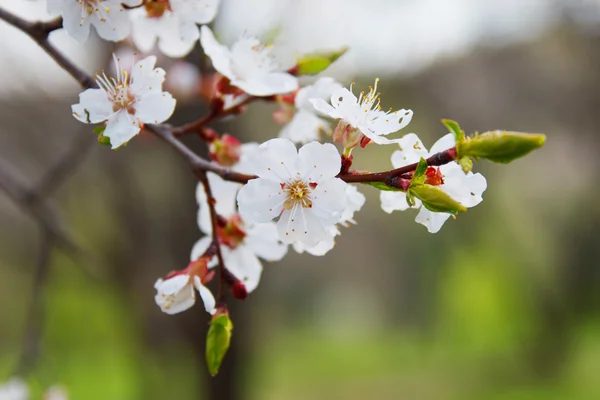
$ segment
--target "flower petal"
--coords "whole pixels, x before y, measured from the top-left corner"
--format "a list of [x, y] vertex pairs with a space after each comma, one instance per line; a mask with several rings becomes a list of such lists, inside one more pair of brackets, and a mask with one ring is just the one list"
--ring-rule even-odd
[[282, 214], [277, 224], [280, 240], [285, 243], [292, 243], [297, 241], [301, 242], [310, 247], [317, 245], [321, 241], [325, 239], [327, 235], [328, 229], [332, 224], [326, 224], [325, 221], [314, 213], [312, 208], [305, 208], [297, 204], [290, 210], [285, 210]]
[[428, 158], [429, 153], [417, 135], [413, 133], [408, 134], [403, 136], [398, 143], [400, 148], [401, 149], [394, 152], [391, 159], [394, 168], [398, 168], [418, 162], [421, 157]]
[[321, 219], [323, 220], [324, 224], [333, 224], [339, 222], [347, 203], [346, 189], [347, 183], [337, 178], [333, 178], [328, 180], [319, 182], [317, 186], [310, 194], [310, 198], [312, 201], [312, 212]]
[[231, 84], [241, 89], [250, 95], [259, 96], [268, 96], [278, 94], [283, 94], [292, 92], [298, 88], [298, 79], [289, 73], [283, 72], [269, 72], [271, 73], [261, 74], [243, 79], [232, 79]]
[[323, 256], [335, 247], [335, 236], [340, 234], [339, 230], [334, 226], [329, 227], [329, 235], [325, 239], [320, 241], [316, 246], [309, 247], [300, 242], [294, 242], [293, 245], [294, 250], [299, 253], [307, 252], [308, 253], [315, 256]]
[[202, 285], [200, 278], [196, 276], [194, 276], [193, 282], [201, 297], [203, 301], [206, 312], [212, 315], [216, 314], [216, 301], [212, 293], [206, 286]]
[[138, 122], [134, 117], [130, 116], [126, 110], [121, 110], [111, 116], [108, 120], [107, 126], [103, 134], [105, 136], [110, 138], [111, 145], [112, 149], [117, 148], [126, 143], [136, 135], [139, 133], [140, 129]]
[[452, 133], [448, 133], [437, 141], [436, 142], [431, 148], [429, 154], [432, 155], [446, 150], [455, 147], [456, 143], [454, 135]]
[[238, 280], [242, 282], [249, 293], [256, 289], [259, 283], [263, 268], [257, 256], [248, 248], [242, 244], [232, 250], [225, 247], [222, 249], [224, 260], [227, 270], [233, 274]]
[[157, 293], [155, 297], [155, 301], [162, 311], [168, 314], [175, 314], [186, 310], [193, 306], [195, 302], [195, 295], [193, 287], [190, 283], [190, 275], [178, 275], [163, 281], [159, 279], [155, 284], [155, 288], [157, 289]]
[[479, 173], [475, 174], [471, 172], [465, 174], [460, 166], [454, 162], [441, 166], [441, 171], [444, 177], [444, 184], [439, 187], [454, 199], [469, 208], [478, 205], [482, 200], [482, 193], [487, 189], [487, 183], [485, 177]]
[[119, 1], [104, 1], [105, 4], [99, 5], [93, 5], [96, 11], [88, 17], [94, 25], [99, 36], [103, 39], [110, 41], [119, 41], [127, 37], [130, 31], [130, 21], [126, 10], [124, 10]]
[[231, 53], [228, 48], [220, 44], [216, 39], [211, 29], [205, 25], [200, 28], [201, 30], [200, 39], [201, 45], [206, 55], [211, 58], [213, 66], [218, 72], [231, 80], [236, 79], [231, 69]]
[[108, 98], [106, 92], [101, 89], [88, 89], [79, 94], [79, 103], [72, 106], [72, 112], [74, 117], [80, 121], [86, 123], [98, 123], [106, 120], [113, 112], [113, 104]]
[[190, 257], [190, 261], [195, 261], [203, 255], [204, 255], [206, 251], [210, 246], [212, 243], [212, 238], [209, 236], [205, 236], [198, 240], [194, 245], [192, 249]]
[[282, 138], [288, 139], [296, 143], [306, 143], [319, 139], [319, 133], [324, 130], [328, 129], [328, 123], [314, 114], [314, 113], [303, 110], [299, 110], [294, 116], [292, 120], [282, 129], [279, 135]]
[[[70, 2], [64, 2], [62, 15], [63, 19], [63, 26], [69, 36], [82, 43], [88, 39], [90, 31], [90, 19], [82, 8], [86, 6], [81, 4], [78, 2], [72, 1]], [[85, 17], [81, 16], [85, 15]]]
[[295, 105], [297, 109], [302, 110], [313, 111], [314, 109], [311, 103], [310, 99], [319, 99], [326, 100], [330, 99], [333, 92], [342, 88], [341, 84], [330, 77], [321, 77], [313, 84], [301, 88], [297, 93], [295, 99]]
[[176, 101], [169, 92], [150, 92], [140, 97], [135, 104], [135, 116], [141, 121], [145, 123], [161, 123], [167, 120], [172, 114], [176, 105]]
[[299, 176], [298, 163], [298, 154], [295, 146], [290, 140], [281, 138], [274, 138], [260, 145], [257, 151], [253, 155], [253, 162], [256, 169], [256, 173], [260, 178], [268, 179], [282, 183]]
[[309, 99], [310, 103], [313, 105], [314, 109], [323, 114], [332, 118], [338, 119], [343, 117], [337, 112], [337, 110], [324, 100], [317, 98], [315, 99]]
[[269, 261], [279, 261], [286, 255], [288, 246], [279, 241], [279, 236], [275, 222], [269, 222], [267, 223], [258, 223], [249, 225], [246, 231], [247, 235], [244, 240], [245, 246], [262, 259]]
[[175, 58], [186, 56], [194, 47], [200, 36], [200, 29], [193, 21], [183, 18], [179, 18], [175, 15], [171, 13], [167, 18], [159, 34], [158, 42], [158, 46], [161, 52], [170, 57]]
[[310, 182], [319, 182], [333, 178], [339, 174], [341, 169], [341, 157], [337, 149], [333, 144], [329, 143], [324, 144], [314, 141], [303, 146], [298, 153], [298, 167], [303, 179]]
[[244, 220], [262, 223], [271, 221], [275, 217], [279, 216], [283, 209], [283, 204], [287, 197], [283, 191], [279, 183], [271, 180], [258, 178], [251, 180], [241, 188], [237, 196], [239, 212]]
[[437, 233], [441, 228], [448, 218], [450, 218], [451, 214], [447, 213], [432, 212], [424, 207], [421, 208], [416, 218], [416, 222], [423, 225], [427, 227], [428, 231], [431, 233]]
[[[398, 210], [401, 211], [407, 210], [410, 207], [407, 202], [405, 193], [400, 191], [381, 191], [380, 194], [381, 208], [387, 213], [391, 213]], [[421, 204], [419, 199], [415, 199], [415, 208], [419, 207]]]
[[158, 93], [162, 93], [162, 85], [165, 79], [165, 71], [161, 68], [154, 68], [156, 61], [156, 56], [149, 56], [135, 63], [131, 72], [131, 84], [130, 86], [133, 93], [138, 97], [144, 96], [145, 94], [153, 92]]
[[170, 3], [172, 11], [179, 15], [184, 16], [188, 19], [198, 24], [206, 24], [210, 22], [215, 18], [221, 0], [197, 0], [193, 1], [185, 0], [171, 0]]

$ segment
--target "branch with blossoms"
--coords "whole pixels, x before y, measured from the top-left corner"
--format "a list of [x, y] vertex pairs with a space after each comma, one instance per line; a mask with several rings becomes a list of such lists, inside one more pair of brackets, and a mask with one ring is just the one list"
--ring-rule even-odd
[[[0, 18], [29, 35], [86, 89], [72, 107], [72, 116], [86, 124], [100, 124], [94, 129], [100, 143], [119, 150], [143, 130], [153, 133], [189, 161], [190, 167], [199, 180], [196, 196], [199, 206], [197, 222], [204, 235], [192, 248], [189, 265], [156, 281], [156, 304], [167, 314], [179, 313], [193, 306], [199, 293], [207, 312], [213, 315], [207, 338], [206, 358], [210, 374], [216, 374], [231, 341], [232, 323], [227, 306], [227, 289], [238, 299], [245, 299], [259, 284], [263, 269], [261, 261], [280, 261], [291, 247], [297, 252], [321, 256], [332, 250], [342, 227], [349, 227], [366, 200], [353, 183], [367, 184], [380, 190], [381, 208], [386, 212], [411, 209], [419, 210], [415, 220], [433, 233], [438, 232], [447, 220], [481, 203], [488, 181], [479, 173], [472, 173], [473, 161], [484, 159], [505, 164], [542, 146], [546, 136], [503, 131], [492, 131], [467, 137], [455, 121], [443, 120], [448, 132], [428, 150], [414, 132], [400, 137], [394, 135], [410, 123], [414, 111], [407, 109], [383, 111], [377, 83], [356, 95], [330, 77], [321, 77], [303, 86], [302, 81], [325, 70], [347, 50], [317, 52], [300, 57], [294, 65], [285, 66], [276, 59], [273, 48], [250, 36], [243, 36], [229, 48], [219, 42], [207, 24], [216, 16], [219, 0], [117, 0], [94, 1], [48, 0], [48, 11], [61, 16], [52, 23], [29, 23], [1, 9]], [[162, 88], [167, 72], [156, 67], [157, 57], [149, 55], [126, 69], [114, 55], [115, 74], [88, 75], [67, 59], [48, 41], [48, 36], [61, 22], [68, 35], [84, 43], [93, 25], [102, 39], [118, 42], [130, 36], [141, 53], [156, 49], [169, 57], [184, 57], [199, 43], [216, 72], [203, 77], [209, 113], [177, 128], [166, 123], [176, 108], [176, 99]], [[210, 125], [221, 118], [241, 114], [257, 99], [277, 104], [273, 119], [283, 125], [279, 137], [261, 143], [241, 143], [235, 136], [217, 133]], [[352, 170], [353, 159], [371, 144], [392, 146], [391, 169], [379, 172]], [[210, 160], [200, 157], [179, 139], [185, 135], [197, 135], [208, 147]], [[216, 299], [207, 285], [215, 278], [219, 282]], [[341, 153], [333, 143], [341, 143]], [[338, 122], [332, 130], [330, 120]]]

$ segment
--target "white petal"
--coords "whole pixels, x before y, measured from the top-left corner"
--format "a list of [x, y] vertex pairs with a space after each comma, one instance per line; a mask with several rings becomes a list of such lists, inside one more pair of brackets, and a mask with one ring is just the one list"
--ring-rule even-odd
[[292, 120], [283, 128], [279, 136], [290, 140], [296, 143], [307, 143], [319, 139], [319, 133], [324, 130], [328, 129], [328, 123], [314, 114], [314, 113], [303, 110], [299, 110], [294, 116]]
[[194, 245], [192, 249], [190, 257], [190, 261], [195, 261], [203, 255], [210, 246], [212, 243], [212, 238], [209, 236], [205, 236], [197, 241]]
[[315, 99], [329, 100], [334, 91], [338, 90], [343, 87], [331, 77], [321, 77], [314, 84], [306, 86], [300, 89], [296, 95], [295, 100], [295, 104], [296, 108], [309, 111], [313, 111], [314, 109], [310, 100]]
[[447, 150], [451, 148], [455, 147], [456, 143], [454, 135], [450, 133], [448, 133], [437, 141], [436, 142], [431, 148], [430, 151], [430, 155]]
[[162, 85], [165, 79], [165, 71], [161, 68], [154, 68], [156, 61], [156, 56], [150, 56], [135, 63], [131, 72], [131, 84], [130, 86], [133, 93], [138, 97], [142, 96], [148, 93], [162, 93]]
[[282, 259], [287, 252], [287, 245], [280, 242], [276, 225], [273, 221], [266, 223], [258, 223], [250, 225], [246, 231], [247, 235], [244, 239], [244, 243], [254, 254], [263, 259], [269, 261], [278, 261]]
[[127, 37], [130, 31], [130, 21], [126, 11], [123, 8], [118, 1], [104, 1], [105, 4], [100, 6], [96, 5], [97, 10], [90, 18], [95, 27], [98, 34], [101, 38], [110, 41], [119, 41]]
[[338, 119], [342, 117], [337, 111], [337, 110], [328, 103], [322, 99], [311, 99], [309, 100], [312, 105], [313, 105], [314, 109], [323, 114], [332, 118], [334, 118]]
[[[74, 1], [65, 1], [63, 8], [63, 26], [67, 32], [68, 35], [80, 42], [84, 42], [88, 39], [90, 30], [90, 18], [82, 9], [84, 6]], [[85, 15], [84, 19], [81, 15]]]
[[104, 136], [109, 137], [112, 149], [117, 148], [127, 142], [132, 138], [139, 133], [140, 129], [139, 125], [136, 119], [129, 115], [126, 110], [121, 110], [110, 117], [108, 120], [107, 126], [103, 134]]
[[257, 152], [253, 154], [253, 162], [256, 169], [256, 173], [259, 177], [276, 181], [283, 183], [299, 177], [298, 162], [298, 154], [295, 146], [290, 140], [281, 138], [274, 138], [260, 145]]
[[200, 29], [193, 21], [181, 18], [178, 18], [174, 15], [170, 15], [159, 33], [158, 46], [161, 52], [168, 56], [173, 58], [186, 56], [194, 47], [200, 36]]
[[55, 16], [61, 13], [64, 1], [65, 0], [47, 0], [47, 12], [52, 15]]
[[297, 241], [301, 242], [310, 247], [317, 245], [322, 240], [326, 239], [328, 228], [333, 224], [328, 224], [314, 213], [312, 208], [304, 208], [297, 204], [290, 210], [285, 210], [281, 216], [277, 224], [280, 240], [286, 243], [292, 243]]
[[155, 297], [155, 301], [162, 311], [168, 314], [175, 314], [189, 309], [195, 302], [195, 295], [193, 287], [191, 284], [189, 275], [179, 275], [163, 281], [159, 280], [155, 285], [157, 292]]
[[212, 315], [216, 314], [215, 304], [216, 306], [216, 301], [211, 291], [205, 286], [201, 282], [199, 278], [196, 275], [193, 280], [194, 284], [200, 295], [203, 301], [206, 312]]
[[251, 180], [241, 188], [237, 196], [238, 207], [241, 215], [245, 220], [252, 222], [268, 222], [279, 215], [283, 209], [283, 204], [287, 197], [281, 188], [280, 184], [274, 181], [259, 178]]
[[346, 189], [347, 183], [337, 178], [333, 178], [328, 180], [319, 182], [317, 186], [310, 194], [310, 198], [312, 201], [312, 212], [321, 219], [322, 219], [325, 224], [333, 224], [339, 222], [347, 203]]
[[145, 123], [153, 123], [151, 124], [161, 123], [167, 120], [172, 114], [176, 105], [176, 101], [169, 92], [164, 92], [160, 93], [152, 92], [144, 95], [135, 102], [135, 116], [141, 121]]
[[101, 89], [88, 89], [78, 95], [80, 101], [78, 104], [72, 105], [72, 112], [75, 118], [82, 122], [89, 123], [98, 123], [106, 120], [113, 112], [113, 105], [108, 98], [107, 94]]
[[416, 222], [426, 226], [430, 233], [437, 233], [441, 228], [448, 218], [450, 218], [451, 214], [447, 213], [432, 212], [424, 207], [421, 208], [416, 218]]
[[487, 183], [485, 178], [480, 173], [474, 174], [471, 172], [465, 174], [457, 163], [450, 163], [440, 167], [444, 178], [444, 184], [439, 187], [454, 199], [462, 204], [466, 207], [474, 207], [482, 201], [482, 193], [487, 189]]
[[300, 242], [294, 242], [293, 245], [295, 251], [299, 253], [307, 252], [308, 253], [315, 256], [323, 256], [335, 247], [335, 236], [340, 234], [339, 230], [334, 226], [329, 227], [329, 234], [326, 238], [322, 240], [315, 246], [309, 247]]
[[[384, 212], [391, 213], [398, 210], [401, 211], [407, 210], [410, 207], [406, 200], [406, 193], [399, 191], [381, 191], [380, 196], [381, 206]], [[419, 199], [415, 199], [415, 208], [419, 207], [421, 204]]]
[[144, 53], [151, 51], [155, 44], [162, 26], [162, 20], [155, 18], [149, 18], [144, 10], [140, 9], [130, 11], [132, 18], [132, 38], [137, 48]]
[[377, 135], [386, 135], [390, 133], [396, 132], [408, 125], [412, 118], [413, 113], [412, 110], [405, 110], [401, 110], [390, 113], [379, 112], [377, 117], [370, 122], [370, 129]]
[[247, 79], [232, 79], [230, 83], [251, 95], [258, 96], [268, 96], [278, 94], [282, 94], [291, 92], [297, 89], [299, 85], [297, 78], [288, 73], [282, 72], [273, 72], [266, 74], [261, 74], [257, 76], [248, 77]]
[[182, 17], [184, 16], [191, 21], [200, 24], [206, 24], [212, 21], [215, 17], [218, 10], [220, 0], [171, 0], [170, 3], [172, 11]]
[[259, 283], [263, 268], [258, 258], [252, 251], [242, 244], [235, 249], [223, 248], [223, 254], [224, 260], [227, 270], [233, 274], [236, 278], [242, 282], [249, 293], [256, 289]]
[[337, 149], [333, 144], [329, 143], [322, 144], [315, 141], [305, 145], [299, 150], [298, 155], [299, 162], [298, 167], [304, 180], [311, 182], [320, 182], [324, 180], [328, 180], [338, 175], [341, 169], [341, 157]]
[[236, 79], [231, 69], [231, 53], [228, 48], [217, 42], [211, 29], [206, 26], [202, 26], [201, 29], [200, 41], [203, 49], [206, 55], [211, 58], [213, 66], [218, 72], [231, 80]]
[[364, 204], [366, 200], [364, 195], [358, 191], [357, 187], [353, 185], [347, 184], [345, 194], [347, 201], [344, 210], [340, 219], [340, 223], [354, 222], [353, 219], [354, 213], [360, 210]]
[[398, 143], [401, 150], [398, 150], [393, 153], [391, 158], [394, 168], [398, 168], [418, 162], [421, 157], [426, 158], [428, 157], [429, 153], [417, 135], [413, 133], [408, 134], [403, 136]]
[[232, 168], [234, 171], [246, 174], [255, 175], [257, 172], [257, 168], [260, 168], [256, 164], [257, 159], [260, 159], [259, 152], [259, 143], [244, 143], [241, 147], [240, 157], [239, 162], [232, 166]]

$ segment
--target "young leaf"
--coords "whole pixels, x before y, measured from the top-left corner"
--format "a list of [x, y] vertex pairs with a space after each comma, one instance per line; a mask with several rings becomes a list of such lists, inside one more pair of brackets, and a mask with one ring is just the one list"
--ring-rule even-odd
[[421, 158], [415, 170], [415, 171], [410, 183], [410, 187], [411, 187], [424, 184], [424, 183], [426, 179], [426, 174], [428, 166], [428, 164], [426, 160], [422, 157]]
[[101, 125], [93, 128], [94, 133], [98, 135], [102, 135], [106, 128], [106, 126], [105, 125]]
[[518, 132], [500, 131], [490, 131], [473, 137], [463, 143], [460, 149], [460, 155], [476, 158], [484, 158], [497, 163], [508, 163], [529, 153], [534, 150], [543, 146], [545, 142], [546, 136], [542, 134], [531, 134]]
[[441, 212], [450, 213], [454, 215], [458, 214], [460, 212], [466, 212], [466, 207], [449, 196], [446, 192], [435, 186], [424, 184], [421, 185], [411, 186], [409, 193], [422, 201], [424, 207], [433, 212]]
[[453, 133], [458, 147], [463, 141], [465, 137], [465, 133], [461, 129], [458, 123], [455, 121], [447, 119], [443, 119], [442, 124], [452, 133]]
[[233, 324], [227, 314], [221, 314], [213, 318], [207, 335], [206, 346], [206, 358], [208, 370], [211, 376], [215, 376], [218, 372], [224, 357], [229, 347], [232, 334]]
[[345, 47], [339, 50], [326, 52], [319, 52], [308, 54], [302, 57], [297, 61], [298, 75], [312, 75], [317, 74], [325, 70], [349, 49]]
[[365, 182], [363, 183], [374, 187], [382, 191], [401, 191], [401, 189], [386, 185], [385, 183], [381, 182]]

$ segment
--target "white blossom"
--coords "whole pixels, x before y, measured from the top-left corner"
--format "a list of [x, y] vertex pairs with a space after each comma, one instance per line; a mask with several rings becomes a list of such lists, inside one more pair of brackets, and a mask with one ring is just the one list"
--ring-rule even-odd
[[48, 0], [47, 5], [47, 9], [49, 13], [62, 15], [63, 19], [63, 25], [68, 35], [80, 42], [84, 42], [88, 39], [90, 31], [90, 26], [94, 25], [99, 36], [104, 39], [110, 41], [119, 41], [127, 37], [130, 31], [130, 23], [127, 11], [121, 4], [132, 6], [139, 4], [139, 0]]
[[294, 104], [296, 110], [292, 119], [282, 130], [279, 136], [290, 140], [296, 143], [307, 143], [311, 141], [318, 140], [320, 132], [329, 130], [330, 126], [329, 123], [318, 115], [310, 100], [313, 99], [329, 99], [333, 92], [343, 87], [331, 77], [322, 77], [313, 84], [304, 87], [299, 90], [295, 97]]
[[22, 379], [17, 377], [13, 377], [8, 381], [1, 385], [0, 386], [0, 400], [29, 400], [29, 390], [26, 384]]
[[[365, 196], [359, 192], [355, 185], [346, 185], [346, 196], [347, 202], [338, 224], [347, 227], [356, 223], [353, 218], [355, 213], [361, 209], [366, 200]], [[331, 226], [328, 230], [328, 235], [315, 246], [307, 246], [301, 242], [294, 242], [293, 247], [296, 252], [301, 253], [306, 252], [312, 255], [321, 256], [332, 250], [335, 245], [335, 237], [341, 234], [338, 226]]]
[[132, 28], [132, 38], [137, 47], [144, 52], [149, 52], [158, 41], [158, 47], [161, 52], [170, 57], [182, 57], [188, 54], [193, 48], [200, 36], [200, 31], [197, 24], [205, 24], [211, 22], [216, 15], [221, 0], [170, 0], [166, 2], [152, 2], [131, 12]]
[[237, 197], [239, 212], [246, 220], [261, 223], [268, 222], [279, 217], [277, 227], [280, 239], [285, 243], [303, 242], [306, 246], [314, 246], [327, 237], [330, 227], [339, 222], [346, 205], [346, 183], [335, 176], [340, 172], [341, 158], [334, 145], [314, 142], [305, 145], [298, 151], [292, 142], [286, 139], [278, 138], [267, 141], [258, 147], [256, 162], [256, 174], [258, 178], [249, 181], [239, 192]]
[[195, 304], [196, 296], [195, 289], [199, 292], [204, 304], [205, 310], [212, 315], [216, 312], [215, 306], [216, 302], [214, 297], [208, 288], [203, 285], [201, 278], [197, 275], [184, 274], [180, 274], [164, 279], [158, 279], [154, 286], [157, 292], [155, 299], [156, 302], [163, 312], [169, 314], [175, 314], [187, 310]]
[[[487, 188], [487, 181], [480, 173], [474, 174], [470, 172], [465, 174], [457, 163], [453, 162], [439, 166], [443, 181], [438, 187], [466, 207], [474, 207], [482, 201], [482, 194]], [[448, 134], [438, 140], [428, 152], [417, 135], [411, 133], [404, 136], [399, 143], [401, 149], [396, 151], [392, 155], [392, 163], [395, 169], [418, 162], [421, 157], [426, 158], [436, 153], [446, 150], [455, 146], [455, 139], [452, 134]], [[420, 200], [416, 199], [413, 208], [421, 208], [416, 218], [416, 222], [426, 226], [429, 232], [434, 233], [438, 232], [451, 214], [447, 213], [433, 212], [423, 207]], [[388, 213], [398, 210], [405, 210], [409, 208], [405, 192], [380, 191], [381, 208]]]
[[[255, 223], [245, 220], [236, 210], [236, 196], [242, 185], [234, 182], [225, 181], [215, 174], [207, 173], [212, 192], [216, 201], [215, 208], [217, 214], [225, 219], [226, 225], [218, 228], [218, 235], [225, 266], [238, 280], [242, 282], [249, 293], [256, 289], [259, 283], [263, 268], [259, 258], [268, 261], [277, 261], [282, 259], [287, 252], [287, 245], [280, 242], [276, 226], [274, 222], [260, 223]], [[197, 259], [207, 250], [212, 241], [212, 227], [206, 195], [203, 184], [198, 184], [196, 195], [199, 206], [198, 217], [198, 224], [202, 232], [207, 235], [199, 240], [193, 247], [191, 255], [192, 260]]]
[[369, 93], [362, 92], [358, 98], [352, 93], [352, 89], [340, 88], [331, 95], [331, 104], [320, 98], [310, 100], [314, 106], [316, 110], [332, 118], [340, 120], [334, 132], [334, 140], [343, 140], [345, 148], [351, 148], [360, 143], [365, 137], [378, 144], [388, 144], [398, 142], [398, 139], [389, 139], [384, 136], [404, 128], [410, 122], [413, 114], [412, 110], [382, 111], [379, 96], [377, 89], [378, 80], [376, 80], [374, 87], [370, 87]]
[[292, 92], [298, 88], [297, 78], [288, 73], [283, 71], [271, 53], [272, 47], [261, 43], [256, 37], [242, 37], [232, 46], [231, 50], [217, 42], [211, 29], [206, 26], [202, 26], [200, 40], [205, 54], [209, 56], [215, 69], [222, 75], [229, 79], [232, 85], [251, 95], [258, 96], [267, 96]]
[[161, 123], [168, 119], [174, 111], [176, 101], [169, 93], [162, 91], [162, 85], [165, 78], [165, 71], [160, 68], [154, 68], [156, 61], [156, 56], [151, 56], [137, 62], [133, 67], [130, 74], [120, 67], [118, 59], [114, 56], [115, 65], [117, 71], [116, 78], [108, 78], [105, 73], [97, 74], [96, 81], [100, 89], [88, 89], [79, 95], [80, 102], [72, 106], [72, 111], [75, 118], [85, 123], [99, 123], [107, 120], [106, 128], [102, 135], [109, 137], [113, 149], [122, 145], [139, 133], [143, 123]]

